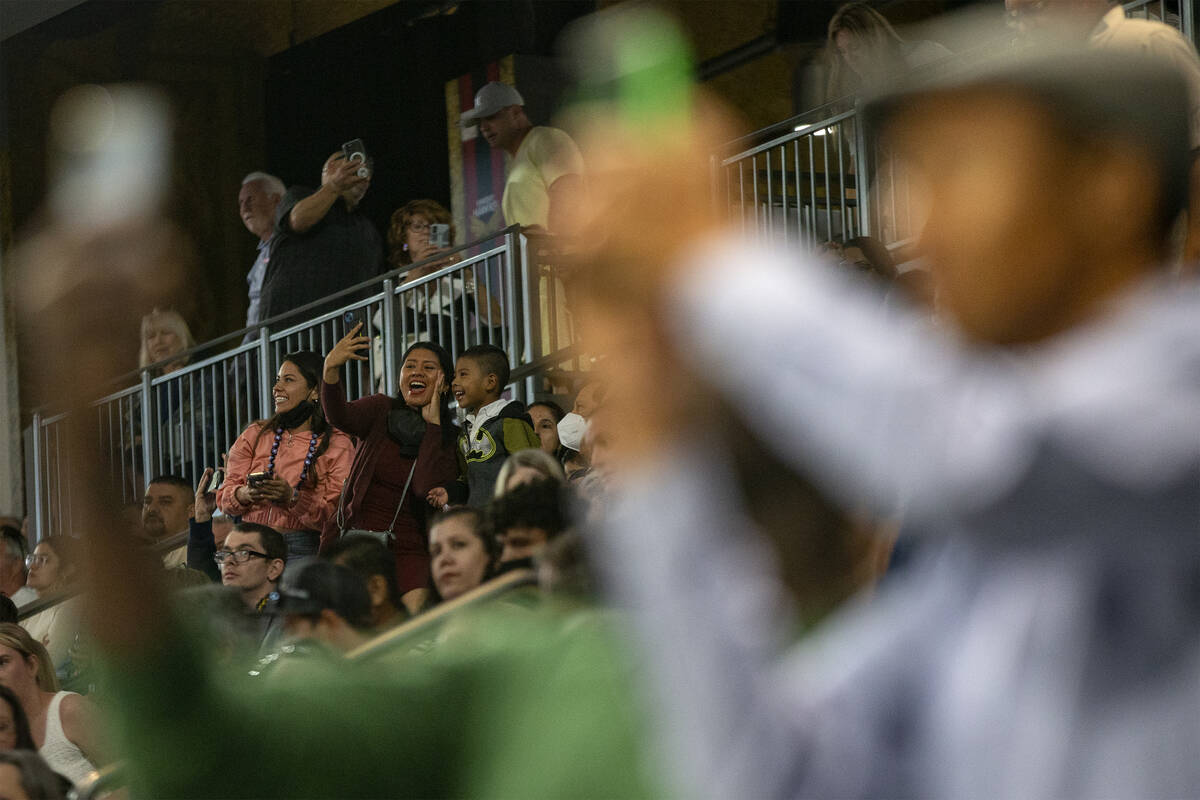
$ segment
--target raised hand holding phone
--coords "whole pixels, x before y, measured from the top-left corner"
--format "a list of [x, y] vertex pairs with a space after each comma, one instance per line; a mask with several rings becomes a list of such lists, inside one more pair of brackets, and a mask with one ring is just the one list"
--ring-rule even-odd
[[338, 341], [326, 356], [324, 364], [324, 381], [331, 384], [339, 382], [340, 378], [338, 370], [350, 360], [363, 361], [368, 359], [367, 352], [371, 345], [370, 337], [359, 335], [363, 326], [361, 321], [351, 329], [347, 335]]

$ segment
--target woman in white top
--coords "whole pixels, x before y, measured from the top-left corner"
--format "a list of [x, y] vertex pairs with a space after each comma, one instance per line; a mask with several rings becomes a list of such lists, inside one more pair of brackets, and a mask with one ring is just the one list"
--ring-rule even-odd
[[[76, 575], [75, 554], [79, 545], [76, 539], [61, 534], [44, 538], [26, 560], [29, 569], [26, 585], [35, 591], [39, 600], [67, 593]], [[75, 595], [25, 619], [23, 625], [33, 639], [45, 647], [49, 655], [52, 672], [66, 664], [79, 627], [80, 609], [80, 597]]]
[[28, 718], [34, 742], [40, 755], [53, 770], [65, 776], [77, 785], [96, 770], [95, 764], [99, 750], [96, 733], [99, 729], [97, 712], [89, 700], [73, 692], [58, 691], [58, 683], [45, 651], [22, 627], [11, 623], [2, 623], [0, 627], [0, 684], [6, 686], [16, 694]]

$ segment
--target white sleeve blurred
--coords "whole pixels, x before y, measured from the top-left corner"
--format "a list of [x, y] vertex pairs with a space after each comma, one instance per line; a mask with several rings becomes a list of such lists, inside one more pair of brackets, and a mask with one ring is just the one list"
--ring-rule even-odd
[[673, 325], [679, 352], [691, 361], [693, 369], [726, 397], [767, 446], [849, 507], [865, 503], [883, 515], [903, 511], [910, 519], [956, 514], [994, 499], [1017, 479], [1030, 458], [1037, 422], [1012, 360], [973, 355], [911, 313], [883, 312], [878, 297], [856, 277], [831, 271], [825, 265], [731, 240], [704, 252], [701, 266], [673, 296]]

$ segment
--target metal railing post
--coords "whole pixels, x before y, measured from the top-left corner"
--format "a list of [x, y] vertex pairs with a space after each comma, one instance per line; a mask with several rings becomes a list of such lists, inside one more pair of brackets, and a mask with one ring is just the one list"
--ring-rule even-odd
[[854, 123], [855, 133], [855, 160], [856, 164], [855, 177], [856, 199], [859, 211], [859, 236], [868, 236], [872, 234], [870, 191], [870, 166], [868, 162], [866, 138], [861, 103], [856, 98], [855, 103]]
[[1197, 40], [1195, 26], [1195, 0], [1181, 0], [1180, 5], [1180, 9], [1181, 29], [1184, 36], [1196, 46]]
[[45, 510], [45, 489], [43, 481], [43, 463], [45, 456], [42, 445], [42, 415], [35, 411], [32, 418], [33, 436], [32, 448], [33, 466], [33, 491], [34, 495], [33, 510], [33, 542], [29, 542], [31, 550], [35, 543], [43, 538]]
[[143, 478], [147, 480], [158, 473], [157, 466], [153, 460], [156, 453], [157, 438], [153, 423], [152, 403], [153, 399], [152, 390], [152, 380], [148, 369], [141, 372], [141, 420], [142, 436]]
[[[520, 363], [532, 363], [535, 358], [533, 351], [532, 316], [531, 307], [535, 300], [530, 289], [530, 272], [528, 239], [521, 233], [510, 232], [506, 237], [507, 256], [509, 261], [508, 279], [510, 296], [513, 301], [514, 318], [512, 328], [514, 333], [521, 331], [521, 358], [517, 359], [515, 345], [509, 362], [514, 366]], [[534, 392], [533, 376], [527, 376], [525, 390], [527, 397], [532, 397]], [[518, 301], [516, 281], [516, 272], [519, 268], [521, 276], [521, 295]]]
[[397, 386], [397, 377], [395, 373], [396, 354], [395, 311], [396, 300], [395, 293], [395, 282], [393, 278], [388, 278], [383, 281], [383, 289], [384, 293], [381, 306], [382, 320], [382, 357], [384, 362], [382, 371], [385, 393], [389, 394], [393, 392]]
[[270, 388], [272, 384], [270, 365], [270, 331], [266, 326], [259, 330], [259, 366], [260, 408], [261, 419], [270, 419], [273, 400]]

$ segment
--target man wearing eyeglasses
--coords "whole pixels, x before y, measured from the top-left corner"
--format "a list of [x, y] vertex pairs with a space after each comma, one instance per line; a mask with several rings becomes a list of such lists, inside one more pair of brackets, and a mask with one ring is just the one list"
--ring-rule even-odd
[[[265, 525], [247, 522], [236, 525], [226, 538], [224, 546], [213, 555], [220, 569], [222, 584], [238, 588], [248, 609], [261, 614], [272, 596], [283, 573], [287, 554], [286, 543], [281, 533]], [[277, 616], [263, 614], [260, 650], [270, 650], [282, 635], [282, 625]]]

